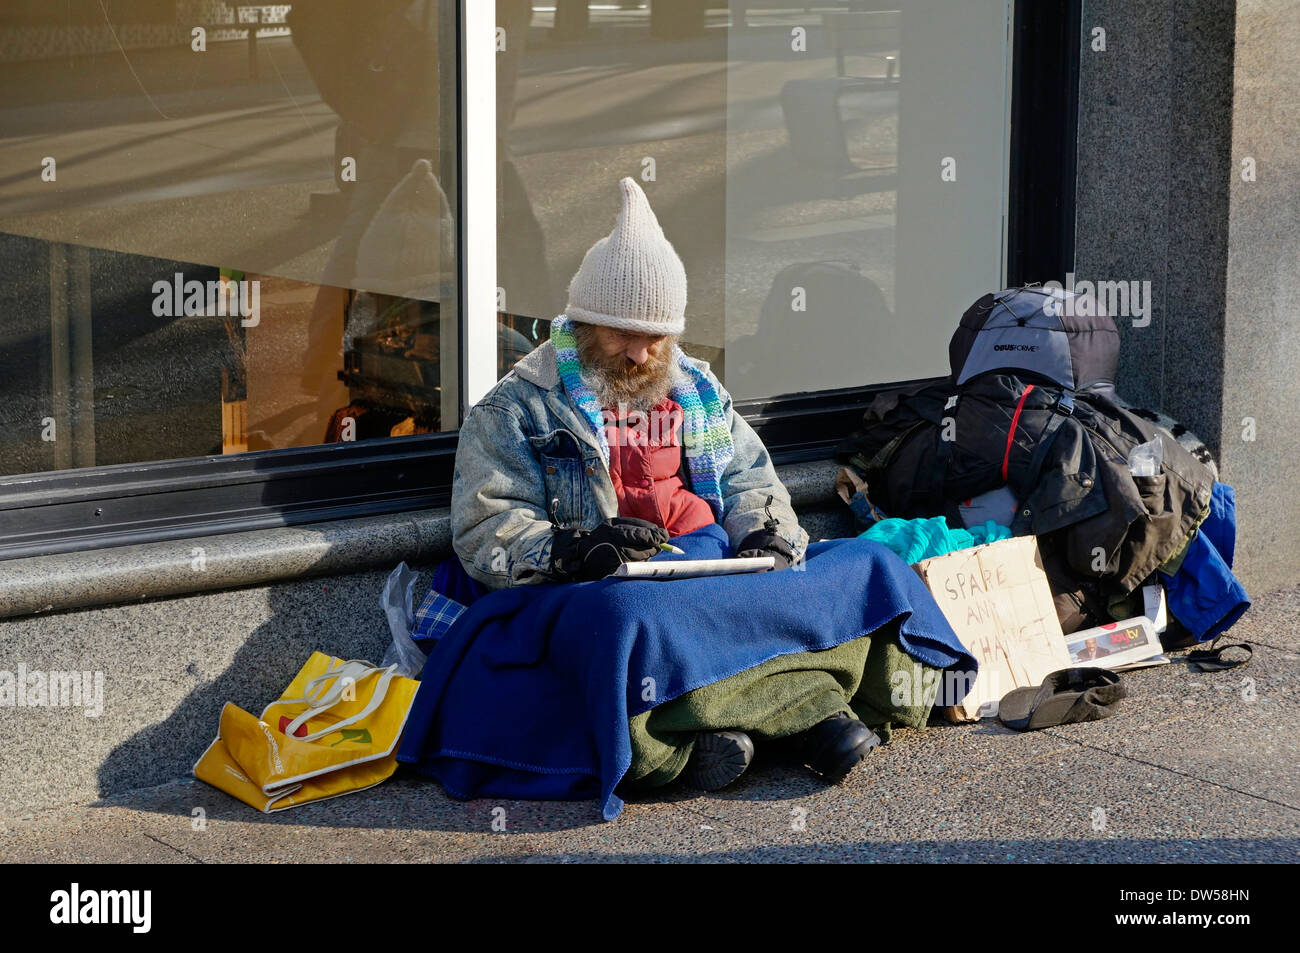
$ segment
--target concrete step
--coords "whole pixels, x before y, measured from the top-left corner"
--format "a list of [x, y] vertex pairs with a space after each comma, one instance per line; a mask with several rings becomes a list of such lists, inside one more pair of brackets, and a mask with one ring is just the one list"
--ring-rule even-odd
[[[0, 563], [0, 588], [10, 608], [116, 601], [120, 604], [28, 614], [0, 621], [0, 673], [79, 673], [91, 697], [102, 688], [102, 712], [91, 699], [78, 706], [40, 707], [0, 706], [0, 779], [0, 818], [58, 805], [77, 804], [190, 776], [195, 761], [215, 736], [220, 709], [228, 701], [256, 714], [280, 694], [313, 651], [379, 662], [391, 638], [378, 603], [383, 581], [401, 559], [422, 573], [420, 593], [427, 588], [435, 564], [450, 555], [446, 510], [420, 513], [190, 540]], [[815, 540], [854, 532], [846, 506], [829, 498], [835, 465], [822, 463], [782, 469], [804, 526]], [[207, 569], [199, 573], [187, 567], [193, 544], [203, 545]], [[187, 586], [204, 591], [173, 595]]]
[[0, 750], [0, 817], [58, 804], [79, 803], [184, 777], [215, 735], [220, 708], [227, 700], [257, 714], [282, 691], [313, 650], [321, 650], [346, 658], [381, 659], [389, 638], [386, 621], [377, 604], [386, 571], [371, 571], [126, 605], [32, 616], [0, 622], [0, 670], [91, 672], [102, 686], [102, 711], [96, 718], [92, 707], [0, 707], [0, 733], [9, 740]]

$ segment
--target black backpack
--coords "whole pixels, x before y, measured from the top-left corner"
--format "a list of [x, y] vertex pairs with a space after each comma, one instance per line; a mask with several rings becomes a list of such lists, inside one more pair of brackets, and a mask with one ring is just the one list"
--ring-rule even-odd
[[[941, 514], [957, 519], [957, 502], [1006, 485], [1032, 486], [1062, 422], [1074, 414], [1076, 392], [1113, 399], [1119, 346], [1118, 332], [1112, 318], [1104, 314], [1079, 315], [1081, 298], [1065, 291], [1026, 286], [983, 295], [964, 312], [949, 344], [950, 378], [903, 394], [886, 394], [868, 409], [863, 428], [841, 447], [841, 457], [851, 457], [871, 485], [873, 500], [891, 515], [907, 518]], [[975, 453], [970, 442], [944, 439], [946, 432], [1015, 435], [1018, 408], [1031, 413], [1035, 421], [1045, 421], [1030, 435], [1036, 452], [1027, 460], [1021, 456], [1011, 469], [979, 440], [983, 452]], [[1049, 416], [1032, 412], [1053, 409]]]

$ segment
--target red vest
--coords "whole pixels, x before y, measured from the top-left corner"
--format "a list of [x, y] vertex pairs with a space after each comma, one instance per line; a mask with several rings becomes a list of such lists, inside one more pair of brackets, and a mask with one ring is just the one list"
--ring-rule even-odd
[[681, 432], [683, 413], [679, 404], [667, 397], [647, 413], [632, 411], [619, 421], [614, 421], [615, 411], [607, 411], [605, 431], [610, 448], [610, 473], [619, 504], [619, 516], [640, 518], [667, 528], [671, 537], [683, 535], [716, 521], [707, 502], [687, 489], [687, 480], [683, 479]]

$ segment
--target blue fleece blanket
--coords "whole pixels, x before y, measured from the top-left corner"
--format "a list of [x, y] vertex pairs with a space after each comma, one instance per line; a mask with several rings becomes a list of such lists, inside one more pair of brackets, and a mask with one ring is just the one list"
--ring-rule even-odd
[[[607, 579], [584, 583], [528, 586], [495, 591], [474, 601], [429, 654], [397, 758], [438, 779], [451, 795], [555, 799], [599, 799], [605, 820], [617, 818], [624, 802], [613, 792], [632, 762], [628, 719], [683, 694], [788, 653], [829, 648], [868, 634], [900, 615], [900, 646], [928, 666], [974, 672], [978, 664], [954, 633], [915, 571], [885, 547], [859, 538], [811, 543], [802, 569], [665, 581]], [[723, 529], [714, 524], [673, 540], [687, 555], [662, 554], [656, 559], [715, 558], [732, 555]]]

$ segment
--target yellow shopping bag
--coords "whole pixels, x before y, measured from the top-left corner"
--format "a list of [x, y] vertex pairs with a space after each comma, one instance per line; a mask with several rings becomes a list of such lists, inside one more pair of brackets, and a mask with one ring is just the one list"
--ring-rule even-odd
[[266, 813], [371, 787], [390, 777], [396, 769], [396, 748], [419, 683], [394, 674], [395, 666], [377, 667], [361, 661], [344, 661], [316, 651], [277, 701], [266, 707], [260, 719], [227, 702], [221, 713], [219, 734], [193, 768], [196, 777]]

